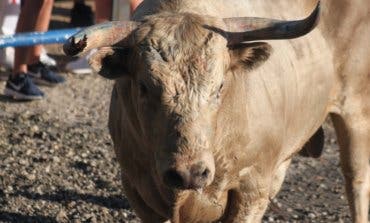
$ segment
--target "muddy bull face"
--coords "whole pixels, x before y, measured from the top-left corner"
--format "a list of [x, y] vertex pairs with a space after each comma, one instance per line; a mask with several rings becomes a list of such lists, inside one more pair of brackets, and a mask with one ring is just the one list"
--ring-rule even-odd
[[[253, 69], [268, 58], [271, 48], [267, 43], [258, 42], [250, 43], [241, 43], [249, 40], [294, 38], [304, 34], [311, 30], [316, 22], [318, 13], [318, 8], [312, 15], [304, 20], [291, 22], [262, 19], [239, 18], [221, 19], [186, 13], [162, 13], [147, 17], [140, 23], [112, 23], [95, 26], [73, 37], [64, 47], [66, 53], [71, 54], [104, 45], [91, 60], [91, 64], [102, 76], [113, 79], [129, 78], [131, 91], [129, 95], [123, 96], [131, 99], [135, 115], [129, 118], [137, 119], [136, 131], [141, 135], [149, 157], [153, 157], [157, 175], [167, 187], [175, 189], [202, 189], [212, 183], [215, 173], [214, 153], [216, 149], [214, 144], [216, 128], [223, 128], [217, 125], [218, 112], [225, 99], [228, 86], [228, 79], [233, 75], [245, 75], [247, 70]], [[299, 30], [287, 32], [296, 28]]]

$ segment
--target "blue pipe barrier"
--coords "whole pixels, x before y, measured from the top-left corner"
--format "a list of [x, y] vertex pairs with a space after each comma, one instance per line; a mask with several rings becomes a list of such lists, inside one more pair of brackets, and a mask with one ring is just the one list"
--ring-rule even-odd
[[76, 33], [82, 29], [80, 28], [75, 28], [71, 29], [63, 29], [55, 30], [44, 32], [37, 32], [19, 33], [12, 35], [6, 35], [0, 36], [0, 48], [10, 47], [14, 47], [29, 46], [41, 44], [46, 44], [65, 43], [68, 38]]

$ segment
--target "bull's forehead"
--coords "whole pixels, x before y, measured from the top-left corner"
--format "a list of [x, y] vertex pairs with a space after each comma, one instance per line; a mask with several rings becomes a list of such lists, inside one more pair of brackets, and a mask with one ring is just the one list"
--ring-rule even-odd
[[169, 94], [181, 96], [190, 100], [194, 100], [198, 99], [199, 103], [207, 99], [210, 95], [222, 82], [225, 69], [228, 65], [229, 61], [229, 56], [227, 52], [227, 42], [222, 36], [206, 28], [205, 25], [216, 25], [221, 22], [214, 18], [203, 17], [192, 14], [164, 14], [148, 17], [142, 26], [137, 30], [135, 39], [140, 40], [139, 44], [140, 54], [144, 63], [154, 77], [164, 84], [166, 89], [163, 89]]

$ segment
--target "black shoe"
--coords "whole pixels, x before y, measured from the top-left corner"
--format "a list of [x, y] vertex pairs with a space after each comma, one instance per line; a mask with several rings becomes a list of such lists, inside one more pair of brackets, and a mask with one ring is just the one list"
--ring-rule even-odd
[[5, 89], [4, 91], [4, 95], [11, 97], [16, 100], [34, 100], [43, 99], [44, 97], [44, 93], [33, 83], [31, 78], [25, 73], [19, 73], [21, 74], [17, 74], [14, 78], [11, 74], [6, 83]]
[[40, 62], [38, 62], [38, 63], [30, 65], [28, 65], [28, 73], [33, 80], [36, 84], [51, 86], [52, 86], [65, 82], [65, 80], [63, 77], [52, 71], [45, 65]]
[[73, 27], [81, 27], [90, 26], [94, 24], [94, 15], [90, 6], [88, 6], [83, 3], [75, 3], [74, 6], [71, 11], [71, 17], [70, 26]]

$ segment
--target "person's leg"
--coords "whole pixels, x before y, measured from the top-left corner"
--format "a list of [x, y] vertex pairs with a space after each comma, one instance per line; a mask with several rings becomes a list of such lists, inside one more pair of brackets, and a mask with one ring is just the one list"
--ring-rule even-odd
[[[13, 72], [9, 77], [4, 92], [5, 95], [21, 100], [31, 100], [43, 98], [44, 94], [33, 82], [43, 83], [45, 84], [52, 85], [64, 82], [64, 78], [53, 72], [40, 62], [40, 57], [42, 50], [41, 46], [35, 46], [31, 47], [24, 47], [15, 49], [15, 54]], [[53, 0], [24, 0], [17, 26], [16, 32], [46, 31], [48, 27], [50, 19]]]
[[134, 11], [143, 0], [130, 0], [130, 12], [131, 16]]
[[[6, 1], [0, 1], [0, 35], [13, 35], [15, 32], [16, 27], [20, 11], [20, 4], [16, 2]], [[9, 70], [13, 68], [14, 62], [14, 48], [12, 47], [6, 47], [8, 48], [4, 48], [0, 49], [0, 66], [4, 66], [4, 68], [9, 69]]]
[[[113, 1], [111, 0], [95, 0], [95, 17], [96, 23], [100, 23], [105, 22], [111, 20], [112, 14], [112, 5]], [[88, 54], [83, 57], [82, 57], [75, 61], [73, 61], [67, 64], [65, 68], [66, 70], [75, 74], [85, 74], [92, 73], [92, 70], [88, 62], [89, 58], [94, 53], [90, 51]]]
[[[95, 0], [96, 16], [96, 22], [99, 23], [111, 20], [112, 14], [112, 10], [113, 0]], [[130, 4], [130, 14], [132, 14], [132, 13], [143, 0], [129, 0]]]
[[[112, 12], [113, 0], [95, 0], [95, 5], [96, 13], [95, 11], [96, 19], [96, 23], [100, 23], [110, 21], [112, 18]], [[93, 52], [90, 52], [87, 56], [79, 58], [78, 60], [74, 61], [71, 62], [66, 65], [66, 70], [76, 74], [85, 74], [93, 72], [88, 62], [89, 59]], [[130, 12], [131, 14], [135, 8], [143, 1], [141, 0], [127, 0], [130, 1]]]
[[[9, 77], [5, 87], [4, 94], [18, 100], [30, 100], [39, 99], [43, 98], [44, 94], [39, 88], [35, 85], [27, 74], [28, 70], [27, 65], [28, 53], [31, 49], [27, 47], [20, 47], [15, 49], [14, 62], [13, 73]], [[38, 19], [37, 15], [40, 11], [43, 5], [43, 1], [37, 0], [38, 1], [25, 0], [20, 13], [19, 19], [17, 25], [16, 32], [27, 32], [34, 31], [36, 23]]]
[[[26, 62], [28, 66], [28, 73], [33, 79], [35, 83], [40, 84], [52, 86], [60, 83], [64, 82], [64, 78], [53, 72], [45, 65], [40, 61], [40, 57], [42, 53], [43, 47], [42, 45], [38, 45], [29, 48], [27, 54], [27, 60]], [[52, 0], [38, 0], [36, 1], [26, 0], [24, 6], [26, 11], [30, 11], [34, 5], [37, 5], [36, 2], [40, 4], [37, 9], [39, 10], [34, 26], [33, 30], [41, 32], [47, 31], [50, 22], [52, 9], [54, 1]]]
[[70, 16], [71, 20], [70, 21], [70, 26], [73, 27], [81, 27], [90, 26], [94, 24], [94, 15], [92, 10], [90, 6], [85, 4], [85, 0], [74, 0], [74, 4], [72, 10], [71, 8]]
[[[53, 0], [41, 0], [42, 4], [38, 15], [36, 19], [36, 22], [34, 28], [35, 31], [44, 32], [48, 30], [49, 22], [50, 24], [51, 15], [53, 4]], [[36, 46], [30, 47], [28, 53], [27, 64], [31, 64], [38, 63], [40, 60], [40, 56], [42, 52], [42, 45], [38, 45]], [[26, 6], [31, 8], [32, 7], [26, 4], [35, 5], [35, 1], [32, 1], [28, 0], [25, 2]]]
[[[39, 13], [43, 5], [43, 1], [41, 0], [32, 1], [28, 0], [25, 0], [24, 4], [22, 7], [21, 11], [17, 25], [16, 32], [30, 32], [35, 30], [36, 23], [38, 19], [38, 16], [34, 16], [34, 15]], [[15, 75], [19, 73], [26, 73], [27, 71], [27, 65], [28, 53], [30, 48], [28, 47], [18, 47], [15, 51], [15, 55], [13, 71], [13, 75]]]
[[96, 18], [96, 23], [100, 23], [105, 22], [111, 20], [112, 14], [112, 8], [113, 0], [95, 0]]

